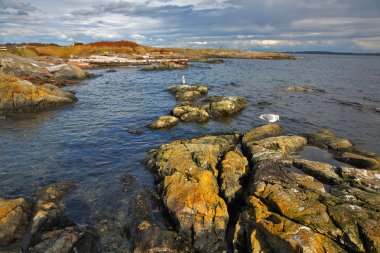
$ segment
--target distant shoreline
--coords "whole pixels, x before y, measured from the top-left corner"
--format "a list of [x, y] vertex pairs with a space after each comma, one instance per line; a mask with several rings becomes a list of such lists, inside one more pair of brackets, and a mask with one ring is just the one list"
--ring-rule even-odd
[[359, 53], [343, 52], [339, 52], [321, 51], [287, 51], [281, 53], [292, 54], [310, 54], [327, 55], [347, 55], [364, 56], [380, 56], [380, 53]]

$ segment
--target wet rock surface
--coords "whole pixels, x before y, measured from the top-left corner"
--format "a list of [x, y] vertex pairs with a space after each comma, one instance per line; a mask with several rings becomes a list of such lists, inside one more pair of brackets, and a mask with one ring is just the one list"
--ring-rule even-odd
[[314, 92], [325, 93], [326, 91], [322, 89], [318, 89], [307, 86], [290, 86], [283, 89], [286, 91], [295, 91], [310, 92]]
[[[307, 145], [314, 145], [328, 149], [337, 157], [347, 157], [347, 150], [368, 159], [375, 160], [376, 154], [357, 150], [348, 140], [338, 137], [330, 131], [323, 130], [304, 136], [284, 135], [284, 131], [279, 125], [271, 124], [254, 129], [242, 135], [208, 136], [192, 140], [176, 141], [153, 150], [147, 156], [146, 165], [154, 174], [160, 198], [176, 233], [191, 250], [202, 252], [220, 252], [224, 250], [230, 252], [378, 252], [380, 248], [379, 226], [380, 218], [380, 172], [371, 163], [366, 167], [337, 166], [316, 160], [312, 161], [298, 156], [298, 152]], [[241, 144], [243, 153], [238, 149]]]
[[242, 98], [243, 97], [229, 96], [212, 96], [204, 100], [202, 105], [199, 107], [205, 110], [214, 118], [226, 116], [234, 114], [240, 111], [246, 107], [247, 103], [246, 99]]
[[179, 118], [183, 121], [189, 121], [204, 122], [208, 120], [209, 120], [210, 116], [206, 111], [195, 106], [185, 105], [181, 105], [183, 106], [176, 106], [173, 110], [172, 112], [174, 116]]
[[63, 90], [53, 85], [46, 85], [40, 86], [32, 84], [28, 81], [19, 79], [11, 76], [0, 74], [0, 114], [26, 112], [36, 112], [47, 109], [76, 102], [77, 100], [73, 92], [67, 90]]
[[161, 62], [161, 63], [148, 66], [142, 68], [141, 70], [144, 71], [152, 71], [169, 70], [179, 70], [188, 68], [188, 65], [186, 64], [179, 63], [167, 61], [168, 62]]
[[173, 116], [159, 116], [158, 119], [149, 125], [147, 126], [153, 129], [160, 129], [169, 128], [174, 126], [178, 124], [179, 120], [179, 119]]
[[97, 252], [98, 246], [97, 244], [98, 238], [97, 232], [93, 229], [86, 227], [79, 227], [67, 216], [63, 210], [62, 197], [74, 186], [69, 183], [57, 183], [42, 189], [35, 200], [19, 199], [0, 199], [0, 252], [15, 252], [19, 251], [28, 252]]
[[169, 86], [166, 90], [170, 92], [175, 95], [176, 100], [181, 101], [194, 101], [198, 100], [201, 96], [207, 95], [208, 91], [208, 87], [201, 85], [177, 85], [173, 86]]

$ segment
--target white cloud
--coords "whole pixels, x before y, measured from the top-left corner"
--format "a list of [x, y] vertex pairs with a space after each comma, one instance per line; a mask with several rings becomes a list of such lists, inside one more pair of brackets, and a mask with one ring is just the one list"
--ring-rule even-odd
[[380, 52], [380, 37], [374, 37], [376, 38], [363, 39], [359, 39], [353, 40], [353, 43], [359, 47], [365, 50], [374, 51]]

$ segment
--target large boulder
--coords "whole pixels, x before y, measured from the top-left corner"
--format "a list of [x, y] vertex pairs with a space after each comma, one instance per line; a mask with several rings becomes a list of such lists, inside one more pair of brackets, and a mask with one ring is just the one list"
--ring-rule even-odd
[[86, 74], [83, 70], [78, 67], [74, 65], [66, 64], [60, 64], [62, 65], [51, 66], [47, 67], [48, 70], [52, 75], [55, 78], [70, 80], [81, 79], [86, 78]]
[[28, 58], [19, 57], [19, 56], [11, 54], [0, 54], [0, 72], [17, 76], [38, 76], [42, 77], [55, 78], [67, 80], [71, 80], [82, 79], [86, 77], [86, 73], [78, 67], [73, 65], [67, 64], [52, 65], [46, 62], [38, 61]]
[[195, 101], [197, 100], [208, 93], [208, 87], [201, 85], [177, 85], [173, 86], [169, 86], [166, 90], [167, 90], [175, 95], [176, 100], [181, 101]]
[[35, 112], [59, 106], [73, 103], [77, 100], [73, 92], [60, 89], [52, 85], [40, 86], [35, 85], [25, 80], [23, 81], [11, 76], [2, 74], [0, 72], [0, 114], [23, 112]]
[[170, 144], [163, 145], [158, 149], [151, 151], [147, 158], [147, 166], [154, 174], [162, 201], [169, 212], [179, 234], [185, 241], [189, 245], [197, 251], [208, 252], [220, 252], [226, 249], [226, 245], [224, 241], [226, 231], [229, 218], [226, 202], [219, 196], [219, 191], [217, 179], [219, 174], [218, 167], [218, 162], [237, 142], [239, 136], [233, 135], [226, 136], [212, 136], [185, 141], [177, 141]]
[[205, 110], [213, 117], [221, 117], [231, 115], [236, 113], [247, 107], [247, 100], [241, 97], [229, 96], [213, 96], [208, 98], [204, 101], [204, 102], [200, 107], [200, 108]]
[[191, 121], [204, 122], [208, 120], [209, 120], [210, 116], [206, 111], [195, 106], [186, 105], [182, 105], [180, 106], [176, 106], [173, 110], [172, 112], [174, 116], [179, 118], [183, 121]]
[[325, 129], [321, 129], [307, 135], [308, 140], [311, 145], [313, 145], [324, 148], [328, 148], [337, 151], [343, 151], [351, 149], [353, 146], [351, 142], [349, 140], [342, 138], [337, 137], [332, 131]]
[[19, 242], [22, 238], [27, 227], [29, 223], [30, 216], [32, 211], [32, 201], [27, 199], [22, 198], [14, 199], [6, 199], [0, 198], [0, 247], [9, 245], [15, 243]]
[[160, 117], [150, 124], [147, 126], [153, 129], [160, 129], [169, 128], [174, 126], [178, 124], [179, 120], [179, 119], [173, 116], [160, 116]]

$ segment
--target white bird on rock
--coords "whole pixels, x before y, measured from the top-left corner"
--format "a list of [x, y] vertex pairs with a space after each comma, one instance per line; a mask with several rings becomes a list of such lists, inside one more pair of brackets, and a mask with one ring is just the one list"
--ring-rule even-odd
[[182, 76], [181, 80], [181, 84], [186, 84], [185, 76]]
[[270, 123], [273, 123], [280, 120], [280, 119], [279, 115], [273, 114], [263, 114], [259, 116], [259, 118], [266, 121]]

